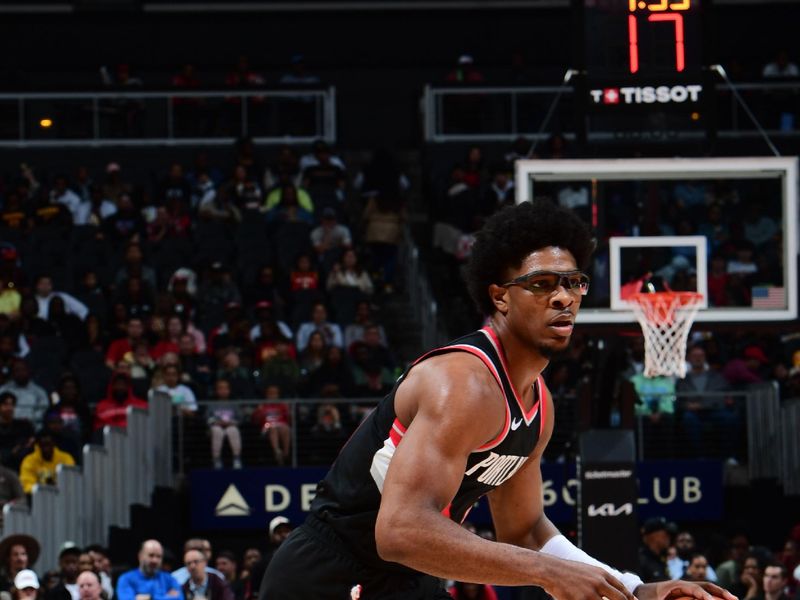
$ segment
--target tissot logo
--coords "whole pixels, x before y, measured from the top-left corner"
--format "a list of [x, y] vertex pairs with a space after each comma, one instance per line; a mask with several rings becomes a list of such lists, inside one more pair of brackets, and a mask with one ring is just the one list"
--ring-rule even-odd
[[674, 86], [656, 86], [630, 87], [595, 89], [589, 91], [594, 104], [650, 104], [659, 103], [663, 104], [674, 103], [698, 102], [702, 89], [701, 85], [678, 85]]
[[631, 515], [633, 512], [633, 507], [632, 503], [627, 503], [623, 504], [618, 507], [611, 503], [605, 503], [598, 506], [593, 504], [589, 505], [588, 510], [588, 517], [611, 517], [621, 515]]

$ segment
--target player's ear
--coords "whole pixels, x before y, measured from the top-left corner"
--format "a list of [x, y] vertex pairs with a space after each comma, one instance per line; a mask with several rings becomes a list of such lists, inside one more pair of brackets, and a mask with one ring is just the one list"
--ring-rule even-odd
[[490, 284], [488, 291], [491, 299], [497, 311], [505, 315], [508, 311], [508, 305], [507, 301], [509, 290], [509, 288], [494, 284]]

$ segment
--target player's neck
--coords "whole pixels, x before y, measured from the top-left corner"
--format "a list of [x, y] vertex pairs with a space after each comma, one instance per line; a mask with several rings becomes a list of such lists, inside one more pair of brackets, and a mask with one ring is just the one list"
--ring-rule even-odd
[[504, 355], [508, 374], [515, 388], [521, 396], [521, 400], [528, 406], [534, 401], [531, 391], [533, 384], [549, 363], [549, 359], [545, 357], [535, 348], [531, 347], [530, 343], [519, 338], [508, 326], [504, 319], [495, 317], [491, 321], [490, 325], [497, 335]]

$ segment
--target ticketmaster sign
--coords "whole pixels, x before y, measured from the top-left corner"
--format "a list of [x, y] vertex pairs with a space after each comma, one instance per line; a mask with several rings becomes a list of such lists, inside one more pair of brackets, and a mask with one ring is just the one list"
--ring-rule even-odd
[[[263, 468], [238, 470], [196, 470], [190, 474], [192, 527], [203, 530], [228, 529], [266, 529], [268, 521], [277, 514], [285, 515], [295, 524], [304, 519], [314, 495], [317, 482], [325, 476], [326, 468]], [[637, 464], [639, 499], [635, 510], [640, 520], [660, 515], [673, 520], [718, 520], [722, 518], [723, 501], [722, 466], [719, 461], [646, 461]], [[577, 483], [574, 464], [544, 464], [542, 468], [544, 484], [543, 496], [548, 516], [555, 522], [564, 523], [574, 519]], [[469, 519], [479, 524], [491, 522], [487, 505], [483, 500], [470, 514]], [[618, 507], [594, 507], [598, 512], [622, 510]]]

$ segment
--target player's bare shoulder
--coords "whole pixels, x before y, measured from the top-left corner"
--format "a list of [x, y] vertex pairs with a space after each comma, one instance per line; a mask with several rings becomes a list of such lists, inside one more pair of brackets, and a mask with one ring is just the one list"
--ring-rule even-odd
[[502, 428], [505, 415], [504, 397], [497, 381], [480, 358], [465, 352], [451, 352], [426, 359], [412, 368], [398, 388], [395, 398], [395, 410], [402, 423], [410, 423], [424, 402], [426, 410], [447, 419], [468, 420], [472, 423], [480, 423], [479, 429], [488, 429], [492, 431]]

